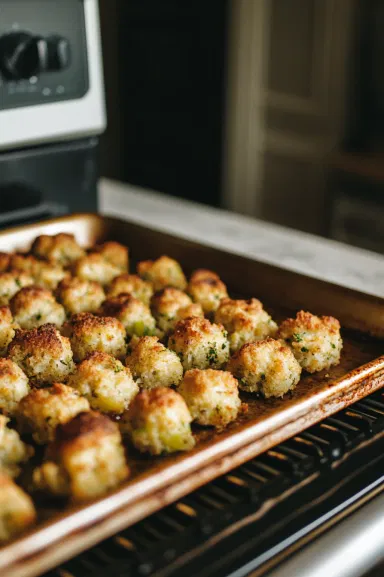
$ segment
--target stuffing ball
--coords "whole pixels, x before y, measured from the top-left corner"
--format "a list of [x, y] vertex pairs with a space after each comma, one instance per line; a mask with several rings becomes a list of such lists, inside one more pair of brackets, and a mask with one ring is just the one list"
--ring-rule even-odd
[[83, 280], [92, 281], [97, 282], [104, 286], [108, 285], [115, 277], [121, 275], [121, 269], [115, 265], [104, 259], [104, 258], [101, 254], [93, 253], [79, 259], [73, 266], [73, 274]]
[[185, 290], [187, 286], [187, 281], [180, 265], [177, 261], [167, 256], [162, 256], [154, 261], [149, 260], [140, 262], [137, 267], [138, 273], [144, 280], [150, 281], [153, 285], [155, 291], [158, 291], [169, 286]]
[[22, 289], [12, 298], [9, 305], [15, 321], [22, 329], [31, 329], [48, 323], [53, 324], [59, 327], [66, 321], [66, 314], [63, 306], [57, 303], [52, 293], [48, 290], [44, 288], [35, 286], [29, 286]]
[[241, 407], [241, 401], [239, 397], [238, 386], [237, 381], [230, 372], [210, 369], [205, 370], [193, 369], [186, 372], [178, 390], [186, 402], [192, 417], [194, 421], [201, 425], [208, 425], [220, 428], [235, 420]]
[[162, 387], [140, 392], [135, 398], [127, 412], [123, 415], [120, 425], [122, 432], [128, 435], [133, 445], [141, 452], [147, 452], [153, 455], [193, 449], [195, 442], [190, 426], [192, 419], [187, 406], [182, 396], [178, 393], [171, 389]]
[[69, 496], [76, 502], [92, 499], [102, 495], [119, 484], [129, 476], [129, 469], [126, 462], [125, 453], [118, 425], [106, 416], [96, 412], [90, 411], [85, 413], [81, 413], [65, 424], [58, 426], [55, 440], [48, 448], [46, 453], [47, 461], [33, 473], [33, 480], [36, 489], [50, 492], [55, 495]]
[[34, 241], [31, 248], [32, 253], [39, 258], [64, 267], [68, 267], [72, 263], [85, 255], [85, 251], [79, 245], [76, 241], [74, 235], [67, 233], [60, 233], [55, 235], [39, 235]]
[[128, 407], [130, 403], [139, 390], [138, 386], [133, 379], [130, 370], [124, 367], [121, 362], [108, 354], [96, 352], [92, 354], [78, 365], [75, 373], [70, 376], [68, 384], [75, 389], [82, 395], [87, 398], [92, 408], [101, 412], [119, 414], [125, 411]]
[[184, 370], [195, 368], [205, 369], [208, 368], [220, 368], [226, 363], [229, 357], [229, 343], [227, 337], [227, 333], [222, 325], [210, 323], [207, 319], [195, 317], [179, 321], [176, 326], [174, 333], [171, 334], [168, 341], [168, 345], [170, 349], [175, 351], [181, 360]]
[[7, 425], [10, 420], [6, 417], [0, 414], [0, 470], [5, 472], [12, 477], [16, 477], [20, 472], [20, 465], [26, 462], [34, 453], [33, 448], [25, 444], [21, 439], [17, 431], [8, 427]]
[[8, 270], [10, 266], [11, 256], [11, 254], [3, 252], [0, 252], [0, 273], [2, 273]]
[[6, 358], [0, 358], [0, 411], [7, 415], [13, 416], [17, 409], [18, 405], [22, 398], [28, 394], [30, 390], [28, 379], [24, 372], [20, 368], [19, 366], [10, 359]]
[[152, 299], [151, 307], [159, 328], [164, 334], [171, 332], [179, 320], [195, 316], [203, 318], [204, 314], [201, 305], [192, 303], [192, 301], [188, 295], [182, 291], [172, 287], [168, 287], [157, 293]]
[[154, 334], [156, 329], [156, 322], [150, 311], [149, 307], [142, 302], [131, 295], [122, 293], [118, 296], [109, 298], [103, 303], [98, 314], [117, 318], [124, 326], [128, 336], [136, 336], [150, 335]]
[[336, 318], [328, 316], [317, 317], [308, 312], [300, 311], [297, 314], [295, 319], [286, 319], [281, 325], [278, 332], [278, 338], [282, 339], [291, 349], [295, 357], [300, 364], [302, 368], [311, 373], [327, 369], [340, 362], [340, 356], [342, 348], [342, 339], [340, 335], [340, 323]]
[[24, 372], [34, 385], [39, 386], [67, 380], [68, 376], [74, 369], [73, 356], [69, 339], [61, 335], [55, 326], [51, 324], [47, 324], [40, 327], [29, 330], [18, 330], [8, 349], [8, 355]]
[[105, 299], [105, 294], [101, 285], [94, 281], [83, 280], [73, 277], [62, 280], [56, 291], [57, 300], [61, 303], [68, 314], [75, 314], [83, 312], [96, 312], [99, 308], [101, 304]]
[[228, 363], [227, 368], [239, 381], [239, 388], [248, 392], [257, 392], [262, 393], [264, 397], [281, 397], [288, 391], [294, 388], [300, 379], [301, 369], [291, 350], [280, 342], [270, 338], [263, 340], [245, 344], [235, 353]]
[[60, 266], [36, 259], [33, 255], [24, 256], [26, 255], [14, 254], [11, 258], [11, 268], [18, 271], [23, 271], [32, 277], [35, 285], [40, 286], [49, 290], [55, 290], [60, 281], [69, 274]]
[[199, 269], [192, 274], [189, 282], [187, 292], [195, 303], [200, 303], [205, 314], [212, 314], [218, 307], [221, 299], [228, 297], [228, 294], [226, 286], [221, 280], [217, 274], [211, 271], [203, 269]]
[[18, 271], [13, 271], [7, 272], [0, 273], [0, 306], [8, 305], [10, 300], [21, 288], [32, 285], [34, 281], [32, 277], [26, 273]]
[[153, 292], [153, 288], [151, 283], [143, 280], [137, 275], [133, 275], [126, 273], [115, 277], [109, 286], [108, 293], [108, 298], [117, 296], [123, 293], [130, 294], [144, 303], [144, 304], [149, 305]]
[[15, 335], [16, 329], [20, 327], [15, 323], [10, 309], [3, 305], [0, 309], [0, 356], [5, 356], [7, 353], [8, 347]]
[[254, 298], [249, 300], [234, 300], [227, 298], [221, 300], [218, 308], [215, 314], [215, 322], [222, 324], [229, 333], [229, 337], [231, 352], [235, 352], [245, 343], [263, 339], [274, 336], [277, 330], [277, 325], [263, 308], [262, 303], [258, 300]]
[[15, 537], [24, 531], [36, 522], [36, 512], [31, 498], [7, 475], [0, 471], [0, 543], [7, 541]]
[[106, 261], [117, 267], [122, 271], [127, 271], [129, 266], [129, 252], [127, 247], [117, 242], [111, 241], [96, 246], [92, 248], [92, 252], [100, 254]]
[[81, 412], [89, 410], [89, 404], [87, 399], [83, 397], [76, 391], [72, 387], [62, 384], [55, 383], [50, 387], [39, 389], [34, 389], [25, 397], [20, 401], [17, 413], [17, 420], [20, 430], [24, 433], [32, 433], [33, 438], [36, 443], [41, 444], [47, 443], [55, 438], [55, 430], [58, 425], [65, 423]]
[[124, 327], [118, 319], [111, 317], [100, 317], [87, 313], [81, 313], [73, 316], [64, 326], [64, 330], [70, 339], [75, 361], [81, 361], [94, 352], [101, 352], [109, 354], [120, 359], [124, 359], [126, 352], [126, 332]]
[[168, 349], [160, 343], [157, 337], [149, 336], [143, 337], [133, 344], [133, 349], [130, 355], [126, 358], [126, 363], [138, 385], [142, 388], [148, 389], [158, 387], [167, 387], [178, 384], [182, 378], [183, 374], [183, 369], [180, 360], [176, 354]]

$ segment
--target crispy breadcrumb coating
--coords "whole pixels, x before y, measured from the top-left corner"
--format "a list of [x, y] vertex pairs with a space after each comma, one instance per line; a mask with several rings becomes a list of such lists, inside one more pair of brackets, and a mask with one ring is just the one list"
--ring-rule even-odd
[[231, 352], [238, 350], [243, 344], [257, 340], [261, 340], [275, 335], [277, 330], [277, 326], [268, 313], [264, 310], [261, 302], [254, 298], [247, 300], [234, 300], [226, 298], [221, 300], [218, 308], [215, 313], [215, 322], [222, 324], [229, 333], [229, 337]]
[[205, 369], [208, 368], [221, 368], [227, 361], [229, 357], [229, 343], [227, 337], [227, 333], [222, 325], [210, 323], [207, 319], [195, 317], [184, 320], [178, 322], [173, 333], [169, 336], [168, 347], [177, 353], [182, 363], [184, 370], [195, 368]]
[[160, 387], [140, 392], [135, 398], [127, 412], [123, 415], [120, 425], [122, 432], [128, 435], [134, 446], [141, 452], [147, 452], [154, 455], [192, 449], [195, 443], [190, 426], [192, 419], [183, 397], [172, 389]]
[[120, 361], [109, 355], [104, 353], [97, 352], [92, 354], [78, 365], [76, 371], [69, 378], [68, 384], [79, 392], [79, 393], [87, 398], [92, 408], [106, 413], [119, 414], [125, 411], [134, 397], [139, 391], [138, 385], [134, 381], [130, 370], [122, 365]]
[[139, 339], [130, 354], [126, 359], [126, 363], [138, 385], [142, 388], [168, 387], [174, 385], [178, 385], [183, 375], [183, 368], [178, 356], [159, 342], [158, 338], [153, 336], [147, 336]]
[[101, 304], [105, 299], [105, 294], [101, 285], [94, 281], [83, 280], [75, 277], [71, 277], [63, 280], [58, 286], [56, 293], [57, 299], [64, 307], [68, 314], [77, 314], [83, 312], [96, 312], [99, 308]]
[[329, 367], [339, 364], [343, 342], [340, 333], [340, 324], [338, 320], [333, 317], [327, 316], [318, 317], [308, 312], [300, 311], [297, 314], [295, 319], [287, 319], [280, 325], [278, 333], [278, 338], [282, 339], [290, 348], [303, 369], [311, 373], [331, 368]]
[[51, 291], [41, 287], [33, 286], [27, 286], [18, 291], [10, 301], [9, 305], [15, 321], [22, 329], [31, 329], [46, 324], [53, 324], [59, 327], [66, 321], [66, 314], [64, 308], [55, 299]]
[[85, 255], [85, 251], [79, 245], [75, 239], [74, 235], [67, 233], [59, 233], [55, 235], [39, 235], [34, 241], [31, 248], [31, 252], [37, 257], [59, 265], [63, 267], [67, 267], [77, 260]]
[[131, 337], [135, 335], [140, 336], [147, 335], [151, 335], [155, 333], [156, 323], [148, 306], [131, 295], [122, 293], [118, 296], [109, 298], [100, 306], [99, 314], [117, 318], [123, 325], [127, 333]]
[[187, 286], [187, 282], [180, 264], [175, 260], [167, 256], [162, 256], [154, 261], [149, 260], [140, 262], [137, 268], [138, 274], [145, 280], [150, 281], [153, 285], [155, 291], [158, 291], [169, 286], [177, 288], [181, 290], [185, 290]]
[[3, 414], [11, 416], [15, 415], [18, 406], [21, 399], [29, 393], [30, 389], [28, 378], [18, 365], [8, 358], [0, 358], [0, 410]]
[[40, 386], [50, 384], [56, 382], [65, 382], [74, 369], [73, 356], [69, 339], [61, 335], [55, 326], [51, 324], [47, 324], [40, 327], [29, 330], [17, 330], [14, 338], [8, 348], [8, 356], [20, 367], [35, 386]]
[[227, 368], [239, 381], [239, 385], [240, 389], [250, 392], [257, 392], [262, 394], [265, 398], [274, 397], [281, 397], [287, 392], [295, 387], [299, 381], [301, 373], [301, 367], [288, 347], [276, 340], [269, 338], [261, 341], [257, 341], [243, 345], [233, 356], [228, 363]]
[[125, 273], [114, 278], [108, 288], [108, 298], [117, 296], [123, 293], [130, 294], [141, 301], [148, 306], [150, 303], [151, 298], [153, 294], [153, 288], [151, 283], [142, 279], [137, 275]]
[[193, 369], [186, 372], [182, 381], [177, 391], [182, 395], [187, 404], [193, 419], [200, 425], [210, 425], [220, 428], [235, 420], [241, 407], [241, 401], [239, 395], [237, 381], [230, 372], [210, 369], [203, 370], [197, 369]]
[[228, 297], [227, 287], [215, 272], [204, 269], [200, 269], [193, 272], [190, 278], [187, 291], [194, 302], [201, 304], [202, 307], [205, 314], [212, 314], [218, 307], [222, 298]]
[[113, 241], [108, 241], [102, 244], [97, 245], [92, 248], [92, 252], [98, 253], [108, 262], [117, 267], [122, 271], [128, 271], [129, 265], [129, 252], [127, 247], [117, 242]]
[[89, 410], [89, 404], [87, 399], [81, 396], [78, 391], [69, 386], [60, 383], [56, 383], [49, 387], [40, 389], [33, 389], [28, 395], [23, 398], [19, 404], [17, 414], [18, 426], [23, 433], [31, 433], [33, 438], [36, 443], [41, 444], [47, 443], [55, 438], [55, 432], [58, 425], [65, 423], [79, 413]]
[[113, 317], [104, 317], [92, 315], [91, 313], [81, 313], [72, 316], [71, 320], [64, 325], [64, 333], [69, 335], [75, 361], [80, 361], [86, 358], [90, 354], [94, 352], [104, 352], [120, 359], [124, 359], [126, 352], [126, 332], [124, 327], [120, 321]]
[[33, 525], [36, 521], [37, 516], [34, 505], [30, 497], [6, 474], [0, 470], [0, 543], [3, 543], [15, 537]]
[[47, 449], [47, 461], [34, 471], [33, 478], [36, 489], [47, 491], [55, 495], [70, 496], [75, 503], [99, 497], [118, 485], [128, 477], [130, 472], [126, 462], [125, 453], [119, 429], [117, 424], [104, 415], [93, 411], [81, 413], [63, 425], [59, 425], [56, 432], [56, 439]]

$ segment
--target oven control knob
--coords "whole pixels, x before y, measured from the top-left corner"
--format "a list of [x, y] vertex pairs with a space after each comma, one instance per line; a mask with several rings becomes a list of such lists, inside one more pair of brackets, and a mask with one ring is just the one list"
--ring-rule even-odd
[[44, 38], [25, 32], [12, 32], [0, 37], [0, 68], [6, 78], [14, 80], [27, 79], [40, 73], [47, 69], [48, 63], [48, 47], [47, 42]]
[[71, 57], [70, 52], [70, 46], [69, 42], [66, 38], [58, 36], [52, 36], [47, 39], [48, 49], [48, 67], [50, 71], [60, 71], [67, 68], [70, 64]]

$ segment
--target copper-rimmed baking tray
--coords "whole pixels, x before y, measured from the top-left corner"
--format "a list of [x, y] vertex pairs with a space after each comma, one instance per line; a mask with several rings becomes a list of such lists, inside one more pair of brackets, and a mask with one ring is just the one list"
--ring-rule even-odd
[[136, 260], [152, 258], [167, 254], [179, 260], [187, 273], [196, 268], [211, 268], [218, 272], [229, 287], [230, 294], [260, 298], [277, 320], [302, 308], [318, 314], [331, 314], [339, 319], [343, 328], [344, 347], [340, 365], [317, 375], [305, 375], [293, 393], [281, 399], [264, 400], [249, 396], [243, 396], [250, 409], [221, 434], [208, 429], [195, 431], [199, 442], [193, 451], [162, 458], [144, 458], [130, 452], [133, 473], [129, 481], [106, 497], [81, 507], [50, 511], [41, 506], [41, 523], [25, 535], [0, 549], [0, 574], [9, 577], [26, 577], [38, 575], [74, 555], [175, 500], [205, 483], [354, 402], [384, 385], [384, 359], [382, 355], [384, 340], [384, 300], [212, 248], [190, 242], [125, 221], [86, 214], [75, 215], [7, 231], [0, 233], [0, 251], [25, 250], [36, 236], [43, 233], [73, 232], [82, 244], [87, 245], [107, 239], [120, 241], [130, 247], [132, 257]]

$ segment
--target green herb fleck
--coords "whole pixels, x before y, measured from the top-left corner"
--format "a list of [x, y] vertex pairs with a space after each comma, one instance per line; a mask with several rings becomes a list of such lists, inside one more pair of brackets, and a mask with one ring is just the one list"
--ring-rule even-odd
[[331, 343], [331, 347], [334, 349], [336, 349], [336, 345], [333, 343]]
[[302, 347], [301, 350], [301, 352], [305, 353], [310, 351], [309, 350], [309, 349], [305, 347]]
[[294, 333], [293, 336], [294, 341], [296, 342], [300, 342], [302, 341], [302, 337], [301, 334], [297, 333]]
[[114, 372], [117, 373], [121, 372], [123, 371], [123, 367], [116, 364], [114, 367]]
[[39, 313], [35, 315], [35, 319], [38, 321], [40, 321], [42, 317], [43, 316]]
[[218, 360], [218, 354], [216, 349], [217, 348], [212, 346], [212, 347], [209, 348], [207, 355], [207, 361], [210, 363], [216, 363]]
[[261, 380], [264, 381], [265, 381], [266, 377], [264, 373], [260, 375]]
[[223, 343], [222, 345], [222, 349], [223, 351], [226, 347], [226, 343]]
[[20, 280], [21, 279], [17, 278], [15, 280], [16, 285], [17, 285], [20, 289], [22, 285]]

